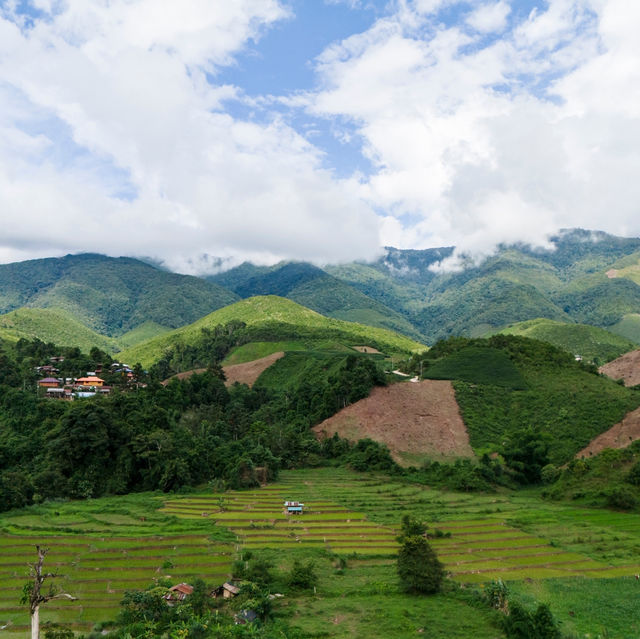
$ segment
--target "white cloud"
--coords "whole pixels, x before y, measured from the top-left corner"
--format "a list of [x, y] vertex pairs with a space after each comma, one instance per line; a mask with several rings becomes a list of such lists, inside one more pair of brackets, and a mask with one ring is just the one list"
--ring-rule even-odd
[[[383, 241], [409, 247], [457, 244], [459, 251], [484, 256], [502, 242], [524, 241], [544, 247], [549, 234], [563, 227], [595, 228], [621, 234], [640, 234], [640, 185], [632, 176], [640, 173], [640, 42], [634, 33], [640, 21], [640, 8], [619, 0], [551, 0], [547, 6], [517, 20], [499, 40], [484, 41], [484, 36], [456, 25], [446, 26], [406, 4], [394, 16], [380, 21], [369, 30], [330, 47], [317, 61], [321, 89], [303, 99], [309, 112], [339, 121], [347, 117], [363, 140], [363, 150], [376, 168], [361, 186], [362, 198], [389, 214], [383, 222]], [[481, 32], [505, 28], [508, 3], [479, 2], [467, 22]], [[413, 24], [406, 16], [413, 10]]]
[[86, 251], [159, 257], [177, 268], [194, 264], [192, 256], [200, 254], [285, 257], [322, 261], [372, 256], [378, 248], [377, 217], [347, 183], [322, 168], [321, 154], [283, 121], [274, 120], [263, 125], [237, 120], [224, 111], [225, 101], [239, 93], [237, 87], [212, 85], [205, 73], [214, 74], [274, 22], [290, 17], [278, 0], [239, 0], [231, 3], [206, 0], [103, 0], [91, 3], [78, 0], [63, 3], [38, 2], [49, 15], [28, 26], [11, 9], [0, 10], [0, 107], [7, 125], [0, 128], [0, 194], [3, 225], [11, 224], [0, 243], [0, 257]]
[[467, 18], [467, 23], [475, 30], [482, 33], [498, 32], [503, 30], [507, 24], [507, 19], [511, 11], [509, 4], [503, 0], [497, 2], [480, 6]]

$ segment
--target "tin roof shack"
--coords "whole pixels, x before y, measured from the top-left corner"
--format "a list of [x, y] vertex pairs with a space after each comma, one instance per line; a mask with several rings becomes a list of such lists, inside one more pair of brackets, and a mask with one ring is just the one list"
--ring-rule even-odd
[[285, 514], [303, 514], [304, 505], [303, 503], [296, 501], [284, 501], [284, 508]]
[[212, 598], [217, 598], [221, 597], [225, 599], [229, 599], [235, 597], [240, 591], [239, 587], [229, 582], [225, 582], [210, 593]]
[[58, 378], [48, 377], [38, 380], [38, 386], [42, 388], [54, 388], [59, 387], [61, 382]]
[[183, 601], [187, 597], [192, 594], [194, 589], [191, 585], [185, 583], [181, 583], [174, 586], [172, 586], [164, 596], [169, 605], [174, 604], [172, 603]]

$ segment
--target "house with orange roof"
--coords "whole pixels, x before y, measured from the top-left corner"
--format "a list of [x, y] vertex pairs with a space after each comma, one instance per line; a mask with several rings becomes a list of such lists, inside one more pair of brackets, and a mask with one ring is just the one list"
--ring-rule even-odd
[[104, 380], [94, 375], [91, 376], [83, 377], [76, 379], [77, 383], [83, 386], [93, 386], [100, 387], [104, 385]]

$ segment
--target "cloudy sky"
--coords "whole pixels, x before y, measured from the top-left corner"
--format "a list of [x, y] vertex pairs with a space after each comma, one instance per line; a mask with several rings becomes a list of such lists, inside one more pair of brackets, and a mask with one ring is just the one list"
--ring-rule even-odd
[[0, 262], [87, 251], [153, 257], [182, 272], [201, 272], [220, 258], [267, 262], [289, 257], [322, 263], [374, 258], [382, 245], [417, 248], [456, 244], [461, 250], [481, 257], [501, 242], [522, 241], [544, 246], [550, 233], [567, 226], [599, 229], [622, 235], [640, 235], [640, 3], [621, 0], [0, 0]]

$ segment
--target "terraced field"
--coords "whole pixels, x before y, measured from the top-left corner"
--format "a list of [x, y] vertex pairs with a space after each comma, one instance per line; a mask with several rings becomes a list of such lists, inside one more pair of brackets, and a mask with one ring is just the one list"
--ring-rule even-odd
[[[145, 494], [80, 502], [54, 503], [4, 514], [0, 519], [0, 626], [10, 623], [3, 635], [16, 639], [27, 631], [28, 616], [18, 599], [28, 574], [27, 563], [35, 559], [35, 543], [50, 547], [46, 567], [65, 576], [60, 582], [78, 601], [53, 601], [42, 608], [43, 621], [65, 622], [78, 631], [87, 631], [96, 622], [113, 618], [125, 590], [145, 587], [155, 578], [167, 576], [176, 583], [200, 577], [212, 585], [228, 578], [232, 561], [243, 547], [261, 551], [274, 560], [282, 572], [288, 570], [293, 557], [316, 559], [320, 577], [317, 597], [286, 602], [293, 622], [303, 629], [327, 632], [330, 637], [354, 636], [370, 623], [371, 602], [393, 602], [394, 624], [410, 609], [411, 626], [422, 627], [424, 611], [399, 591], [395, 566], [397, 528], [405, 512], [428, 522], [432, 544], [453, 578], [460, 583], [481, 583], [500, 577], [526, 596], [558, 592], [562, 594], [562, 620], [566, 630], [589, 633], [606, 625], [611, 637], [627, 639], [629, 624], [614, 633], [616, 621], [606, 606], [591, 611], [583, 606], [580, 619], [573, 614], [592, 589], [604, 603], [609, 594], [637, 586], [633, 575], [640, 572], [640, 516], [545, 502], [534, 493], [525, 492], [483, 495], [449, 493], [341, 469], [316, 469], [283, 472], [277, 484], [250, 491], [173, 496]], [[495, 637], [488, 620], [469, 613], [450, 637], [464, 636], [464, 623], [470, 623], [467, 636]], [[431, 600], [434, 616], [440, 608], [456, 616], [452, 609], [463, 604], [444, 596]], [[284, 515], [282, 504], [287, 499], [304, 501], [306, 509], [302, 516]], [[625, 616], [640, 628], [640, 602], [632, 598], [625, 602]], [[347, 560], [345, 575], [335, 571], [336, 555]], [[367, 636], [384, 636], [368, 626]], [[481, 635], [475, 623], [486, 626]]]
[[[284, 548], [311, 546], [342, 554], [392, 563], [397, 547], [396, 539], [398, 523], [406, 511], [428, 522], [433, 535], [432, 544], [447, 569], [457, 581], [469, 583], [485, 582], [499, 577], [506, 580], [535, 579], [558, 577], [614, 577], [637, 574], [640, 570], [640, 516], [548, 504], [532, 497], [516, 495], [470, 495], [442, 492], [336, 469], [282, 472], [280, 481], [265, 488], [248, 492], [181, 498], [168, 501], [163, 511], [181, 518], [200, 519], [205, 516], [231, 528], [243, 547], [257, 548], [261, 547]], [[283, 514], [282, 503], [289, 498], [306, 503], [305, 513], [300, 516]], [[225, 510], [218, 509], [222, 499]]]
[[24, 637], [30, 620], [24, 606], [19, 604], [22, 588], [28, 579], [28, 565], [36, 560], [35, 544], [50, 548], [45, 561], [46, 569], [62, 576], [54, 581], [76, 597], [77, 601], [55, 600], [42, 607], [41, 620], [68, 624], [76, 631], [89, 631], [96, 622], [111, 619], [115, 616], [125, 590], [147, 587], [154, 579], [167, 576], [178, 582], [200, 577], [210, 584], [227, 580], [235, 547], [227, 533], [214, 527], [211, 522], [192, 522], [187, 527], [174, 518], [158, 514], [161, 498], [145, 495], [67, 504], [55, 504], [4, 514], [0, 519], [0, 626], [9, 625], [3, 632], [4, 637]]

